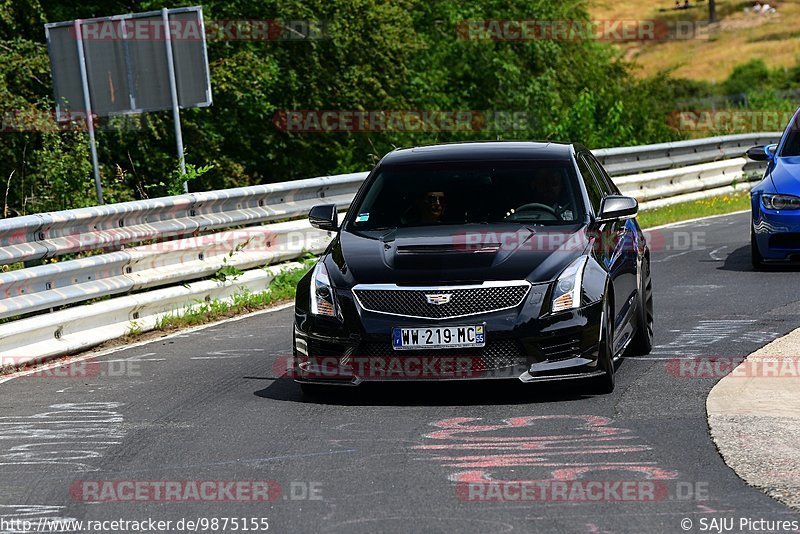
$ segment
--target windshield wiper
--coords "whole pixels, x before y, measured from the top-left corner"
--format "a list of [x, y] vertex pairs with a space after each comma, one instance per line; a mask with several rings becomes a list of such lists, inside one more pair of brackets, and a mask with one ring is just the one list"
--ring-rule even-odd
[[502, 220], [498, 221], [482, 221], [478, 223], [483, 225], [494, 224], [516, 224], [524, 227], [530, 231], [534, 233], [537, 231], [535, 227], [535, 223], [531, 223], [530, 221], [508, 220]]

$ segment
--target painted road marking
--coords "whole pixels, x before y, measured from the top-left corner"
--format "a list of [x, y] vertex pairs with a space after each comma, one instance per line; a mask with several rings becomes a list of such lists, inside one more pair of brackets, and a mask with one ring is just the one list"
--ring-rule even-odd
[[723, 261], [728, 257], [719, 257], [718, 254], [721, 251], [729, 247], [728, 245], [724, 245], [724, 246], [718, 248], [710, 252], [709, 255], [713, 260], [718, 261]]
[[758, 321], [754, 319], [725, 319], [723, 320], [700, 320], [691, 330], [680, 333], [669, 343], [655, 346], [653, 353], [660, 354], [672, 354], [676, 356], [699, 356], [708, 353], [708, 348], [727, 339], [742, 336], [746, 333], [741, 331]]
[[[482, 418], [458, 417], [430, 422], [438, 430], [422, 435], [426, 442], [412, 449], [445, 454], [420, 459], [439, 461], [443, 467], [458, 468], [447, 476], [449, 480], [456, 483], [458, 488], [466, 485], [497, 484], [518, 484], [545, 480], [554, 481], [570, 481], [589, 478], [588, 474], [630, 472], [639, 480], [673, 480], [678, 478], [679, 472], [662, 468], [656, 462], [640, 460], [620, 460], [621, 455], [628, 457], [635, 453], [647, 453], [653, 449], [650, 445], [643, 443], [627, 429], [613, 425], [613, 419], [592, 415], [540, 415], [506, 418], [495, 424], [485, 423]], [[533, 480], [521, 478], [520, 467], [531, 467], [540, 478]], [[496, 470], [519, 473], [512, 479], [504, 479], [493, 476]]]
[[[123, 404], [112, 402], [89, 402], [87, 403], [67, 403], [51, 405], [47, 411], [27, 416], [0, 416], [0, 443], [5, 443], [4, 451], [0, 453], [0, 467], [26, 465], [68, 466], [88, 471], [94, 469], [91, 460], [100, 458], [105, 450], [114, 445], [121, 444], [124, 435], [122, 414], [118, 410]], [[15, 442], [19, 444], [9, 446]]]

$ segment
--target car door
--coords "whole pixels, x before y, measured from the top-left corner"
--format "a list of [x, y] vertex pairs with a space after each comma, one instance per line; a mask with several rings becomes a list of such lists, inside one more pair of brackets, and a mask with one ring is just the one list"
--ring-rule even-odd
[[[604, 266], [609, 275], [611, 283], [609, 289], [613, 296], [615, 307], [614, 311], [615, 315], [614, 325], [616, 329], [618, 323], [616, 319], [620, 314], [624, 300], [618, 293], [617, 286], [620, 269], [614, 265], [613, 247], [609, 247], [609, 224], [604, 224], [594, 228], [591, 236], [593, 254], [597, 262]], [[595, 216], [599, 213], [602, 200], [606, 194], [597, 181], [584, 153], [577, 153], [576, 162], [584, 183], [590, 206]]]
[[[637, 240], [637, 229], [634, 219], [608, 222], [601, 230], [602, 240], [601, 244], [605, 250], [604, 254], [608, 261], [607, 265], [614, 281], [614, 286], [616, 315], [616, 326], [620, 335], [619, 344], [624, 343], [632, 332], [631, 318], [635, 308], [635, 300], [637, 289], [638, 251]], [[589, 151], [580, 155], [590, 169], [603, 196], [619, 194], [618, 190], [611, 179], [599, 163]]]

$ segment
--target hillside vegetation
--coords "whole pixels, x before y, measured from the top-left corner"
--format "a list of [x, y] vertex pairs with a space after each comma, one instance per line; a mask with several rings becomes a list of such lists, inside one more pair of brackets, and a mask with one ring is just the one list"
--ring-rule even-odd
[[744, 10], [753, 6], [752, 1], [716, 0], [718, 24], [706, 27], [708, 12], [707, 2], [690, 1], [694, 8], [686, 10], [673, 10], [674, 1], [666, 0], [591, 0], [590, 9], [593, 18], [603, 20], [659, 20], [671, 22], [678, 20], [703, 22], [695, 38], [650, 42], [627, 43], [620, 46], [626, 57], [641, 67], [634, 71], [643, 78], [668, 69], [673, 77], [722, 83], [738, 65], [750, 58], [761, 58], [769, 68], [793, 68], [800, 57], [800, 1], [761, 1], [777, 7], [777, 13], [760, 15]]

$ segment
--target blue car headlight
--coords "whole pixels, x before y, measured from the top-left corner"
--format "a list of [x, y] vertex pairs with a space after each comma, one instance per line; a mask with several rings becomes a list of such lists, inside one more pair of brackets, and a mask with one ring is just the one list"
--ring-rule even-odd
[[771, 210], [796, 210], [800, 209], [800, 197], [791, 195], [773, 194], [762, 194], [761, 200], [764, 207]]

